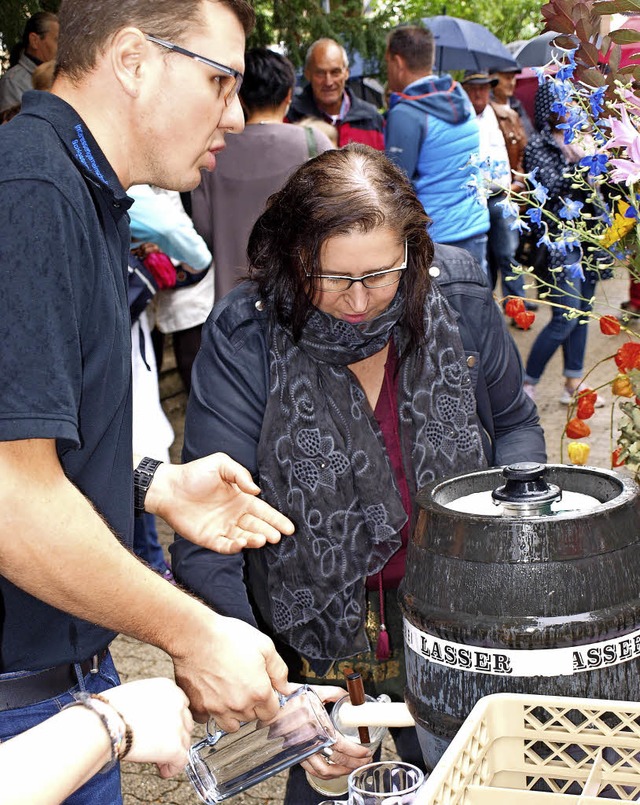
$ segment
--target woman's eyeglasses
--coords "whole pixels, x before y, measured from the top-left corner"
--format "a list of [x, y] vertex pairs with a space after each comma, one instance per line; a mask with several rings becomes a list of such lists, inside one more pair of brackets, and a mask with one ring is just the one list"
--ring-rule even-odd
[[[316, 285], [319, 290], [330, 293], [347, 291], [355, 282], [361, 282], [365, 288], [374, 290], [380, 288], [396, 284], [400, 281], [403, 272], [407, 267], [407, 258], [408, 252], [407, 241], [405, 240], [404, 260], [400, 266], [367, 274], [360, 277], [354, 277], [347, 275], [327, 275], [323, 274], [316, 277]], [[310, 274], [305, 272], [307, 279], [311, 278]]]
[[144, 35], [147, 40], [176, 53], [187, 56], [225, 74], [222, 76], [215, 76], [220, 85], [221, 92], [226, 106], [230, 106], [236, 96], [239, 92], [242, 84], [243, 76], [239, 71], [207, 58], [190, 51], [178, 45], [145, 33]]

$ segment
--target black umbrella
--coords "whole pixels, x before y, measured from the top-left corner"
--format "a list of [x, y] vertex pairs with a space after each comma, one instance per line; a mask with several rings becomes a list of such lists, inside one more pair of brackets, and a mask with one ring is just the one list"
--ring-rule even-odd
[[504, 44], [485, 27], [475, 22], [446, 15], [423, 18], [422, 23], [433, 32], [436, 47], [435, 68], [439, 73], [455, 70], [466, 70], [485, 71], [493, 69], [502, 70], [519, 69], [519, 65]]
[[522, 43], [518, 49], [514, 51], [514, 55], [522, 67], [540, 67], [549, 63], [555, 55], [561, 55], [566, 52], [553, 46], [553, 40], [562, 34], [555, 32], [546, 32]]

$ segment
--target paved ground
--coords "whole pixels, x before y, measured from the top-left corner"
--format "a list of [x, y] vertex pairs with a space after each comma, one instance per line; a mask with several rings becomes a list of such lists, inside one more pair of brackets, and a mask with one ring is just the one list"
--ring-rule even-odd
[[[198, 802], [197, 798], [185, 776], [168, 781], [161, 780], [152, 767], [125, 763], [123, 783], [126, 805], [137, 805], [141, 803], [162, 803], [166, 805], [185, 805]], [[558, 403], [563, 386], [561, 357], [558, 353], [549, 365], [538, 387], [538, 406], [547, 441], [549, 462], [561, 461], [561, 436], [566, 420], [566, 408]], [[171, 663], [163, 652], [122, 636], [116, 640], [113, 647], [116, 663], [124, 680], [161, 675], [171, 676]], [[163, 403], [176, 431], [177, 438], [173, 450], [173, 461], [179, 460], [185, 400], [169, 357], [169, 365], [161, 380]], [[612, 407], [608, 406], [597, 411], [590, 423], [593, 433], [588, 441], [592, 446], [590, 462], [593, 466], [610, 467]], [[283, 774], [232, 800], [235, 805], [278, 805], [282, 802]], [[594, 365], [613, 354], [628, 336], [605, 337], [601, 335], [597, 323], [590, 325], [587, 366]], [[612, 312], [607, 306], [617, 307], [627, 296], [627, 280], [610, 280], [602, 285], [598, 297], [598, 308], [601, 313]], [[532, 342], [549, 314], [547, 310], [541, 310], [531, 331], [525, 332], [512, 330], [516, 342], [525, 359]], [[589, 385], [594, 387], [611, 379], [614, 373], [612, 361], [608, 361], [596, 367], [589, 379]], [[165, 530], [161, 536], [166, 546], [170, 536]], [[610, 395], [605, 388], [601, 393], [610, 401]], [[613, 411], [613, 422], [617, 421], [618, 415]], [[388, 745], [384, 752], [392, 754]]]

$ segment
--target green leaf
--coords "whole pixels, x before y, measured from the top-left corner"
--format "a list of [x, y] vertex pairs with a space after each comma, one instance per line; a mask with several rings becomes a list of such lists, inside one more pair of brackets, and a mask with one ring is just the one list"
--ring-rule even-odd
[[640, 13], [640, 0], [596, 0], [593, 5], [593, 9], [595, 13], [602, 15], [633, 12]]
[[620, 29], [609, 32], [608, 37], [615, 43], [619, 45], [635, 43], [640, 42], [640, 32], [638, 31], [627, 29]]

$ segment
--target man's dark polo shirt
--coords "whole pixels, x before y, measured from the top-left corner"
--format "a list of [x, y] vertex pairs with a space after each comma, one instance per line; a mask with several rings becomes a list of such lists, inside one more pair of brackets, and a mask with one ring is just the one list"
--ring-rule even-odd
[[[36, 438], [55, 439], [59, 458], [66, 474], [128, 546], [132, 535], [131, 357], [127, 291], [126, 256], [130, 243], [127, 209], [131, 202], [83, 121], [66, 102], [46, 92], [27, 92], [23, 97], [23, 112], [0, 129], [0, 259], [2, 271], [0, 298], [0, 441]], [[0, 671], [32, 670], [86, 659], [111, 641], [113, 633], [54, 609], [22, 591], [0, 576], [0, 658]], [[42, 543], [43, 559], [55, 567], [59, 560], [43, 532]], [[1, 539], [19, 539], [19, 535], [4, 534]], [[77, 567], [78, 579], [83, 579], [83, 567]]]

